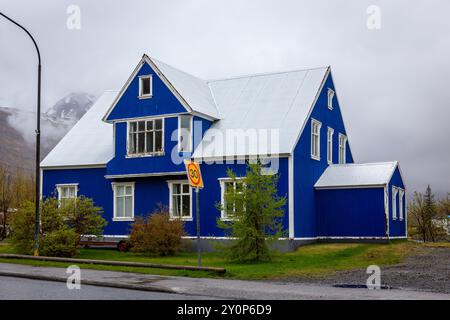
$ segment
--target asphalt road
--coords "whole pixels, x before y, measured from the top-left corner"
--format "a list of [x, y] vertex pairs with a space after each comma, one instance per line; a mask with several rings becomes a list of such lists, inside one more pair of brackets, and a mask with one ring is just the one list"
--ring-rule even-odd
[[61, 282], [45, 281], [11, 277], [6, 277], [0, 276], [0, 300], [79, 300], [191, 300], [204, 299], [206, 297], [179, 294], [175, 294], [156, 292], [151, 292], [132, 290], [93, 286], [86, 285], [82, 285], [79, 290], [74, 289], [70, 290], [66, 287], [66, 283]]

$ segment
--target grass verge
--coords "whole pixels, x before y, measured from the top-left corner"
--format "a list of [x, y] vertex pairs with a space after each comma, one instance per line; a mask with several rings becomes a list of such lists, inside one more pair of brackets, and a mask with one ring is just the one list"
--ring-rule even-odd
[[[280, 253], [271, 262], [245, 263], [238, 263], [226, 261], [219, 253], [203, 253], [202, 258], [203, 265], [213, 267], [224, 267], [227, 271], [225, 275], [219, 276], [215, 273], [203, 271], [171, 270], [151, 268], [128, 267], [84, 264], [78, 265], [82, 268], [101, 270], [119, 271], [161, 275], [199, 277], [205, 277], [260, 280], [279, 280], [296, 277], [313, 277], [331, 274], [337, 271], [364, 268], [373, 263], [380, 266], [398, 264], [409, 255], [419, 251], [423, 245], [405, 241], [396, 241], [388, 244], [314, 244], [301, 247], [296, 252]], [[184, 253], [171, 257], [149, 257], [131, 252], [123, 253], [111, 249], [81, 249], [76, 258], [87, 259], [126, 261], [183, 265], [197, 265], [197, 253]], [[17, 259], [0, 259], [0, 262], [23, 264], [37, 266], [60, 267], [67, 267], [69, 263], [36, 261]], [[15, 253], [13, 248], [8, 245], [0, 245], [0, 253]]]

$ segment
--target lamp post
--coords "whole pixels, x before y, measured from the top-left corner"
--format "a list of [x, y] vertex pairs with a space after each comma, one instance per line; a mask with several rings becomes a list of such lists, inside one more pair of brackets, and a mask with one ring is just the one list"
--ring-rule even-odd
[[35, 166], [35, 219], [34, 242], [34, 255], [39, 255], [39, 242], [40, 220], [40, 153], [40, 118], [41, 82], [41, 58], [39, 49], [36, 42], [30, 32], [18, 23], [1, 12], [0, 11], [0, 15], [17, 26], [25, 32], [31, 39], [35, 47], [37, 53], [38, 61], [38, 72], [37, 95], [37, 106], [36, 129], [35, 131], [36, 135], [36, 143]]

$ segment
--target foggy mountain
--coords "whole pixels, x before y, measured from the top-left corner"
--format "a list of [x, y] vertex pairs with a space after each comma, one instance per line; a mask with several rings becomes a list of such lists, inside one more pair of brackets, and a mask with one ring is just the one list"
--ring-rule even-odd
[[[11, 172], [18, 170], [25, 172], [34, 173], [35, 138], [36, 117], [34, 112], [8, 107], [0, 107], [0, 165], [5, 167]], [[61, 99], [45, 112], [41, 114], [41, 158], [45, 157], [50, 151], [96, 101], [93, 95], [81, 92], [69, 94]]]

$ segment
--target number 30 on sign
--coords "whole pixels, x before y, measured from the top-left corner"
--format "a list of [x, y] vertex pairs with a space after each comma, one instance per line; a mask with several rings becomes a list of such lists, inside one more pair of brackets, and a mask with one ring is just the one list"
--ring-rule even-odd
[[203, 180], [201, 175], [200, 168], [199, 164], [193, 161], [189, 160], [185, 160], [185, 164], [187, 173], [191, 187], [196, 188], [203, 188]]

